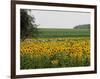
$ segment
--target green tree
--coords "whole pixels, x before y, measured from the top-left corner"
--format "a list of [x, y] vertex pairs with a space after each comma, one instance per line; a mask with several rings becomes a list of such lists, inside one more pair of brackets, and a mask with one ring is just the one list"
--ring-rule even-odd
[[75, 29], [90, 29], [90, 24], [81, 24], [83, 25], [78, 25], [73, 28]]
[[35, 23], [35, 17], [31, 15], [29, 15], [29, 12], [31, 12], [31, 10], [25, 9], [20, 9], [20, 18], [21, 18], [20, 22], [21, 26], [20, 24], [21, 28], [21, 39], [23, 40], [27, 38], [31, 38], [37, 36], [38, 32], [37, 29], [37, 25]]

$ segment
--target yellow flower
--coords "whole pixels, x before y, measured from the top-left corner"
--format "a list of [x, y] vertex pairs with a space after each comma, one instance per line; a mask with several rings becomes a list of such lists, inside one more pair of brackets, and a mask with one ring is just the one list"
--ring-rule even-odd
[[51, 61], [51, 63], [56, 65], [60, 62], [58, 60], [55, 60]]
[[[73, 57], [71, 58], [76, 58], [76, 57], [80, 60], [81, 60], [83, 55], [85, 55], [89, 60], [90, 56], [90, 40], [88, 39], [71, 39], [63, 38], [65, 39], [61, 38], [51, 38], [50, 40], [52, 41], [45, 42], [47, 41], [43, 42], [39, 42], [35, 39], [34, 38], [35, 42], [33, 41], [28, 42], [27, 40], [22, 42], [21, 41], [20, 48], [21, 55], [28, 54], [32, 54], [31, 56], [35, 55], [38, 56], [48, 55], [48, 57], [54, 56], [54, 54], [56, 54], [60, 52], [64, 53], [68, 56]], [[58, 60], [54, 60], [50, 62], [53, 64], [57, 64], [59, 63]], [[41, 40], [46, 40], [42, 38], [43, 39], [39, 38]], [[62, 41], [56, 41], [58, 40], [64, 40]]]

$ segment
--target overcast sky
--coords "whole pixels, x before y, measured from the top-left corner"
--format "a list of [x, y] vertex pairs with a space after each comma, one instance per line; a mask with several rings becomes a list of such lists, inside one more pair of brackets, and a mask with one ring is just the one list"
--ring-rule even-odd
[[31, 14], [34, 15], [35, 19], [36, 18], [35, 22], [37, 23], [35, 24], [39, 24], [38, 28], [72, 28], [76, 26], [77, 25], [86, 24], [90, 24], [90, 13], [78, 12], [71, 12], [65, 11], [67, 12], [63, 11], [64, 12], [58, 11], [51, 11], [47, 10], [49, 11], [45, 10], [32, 10]]

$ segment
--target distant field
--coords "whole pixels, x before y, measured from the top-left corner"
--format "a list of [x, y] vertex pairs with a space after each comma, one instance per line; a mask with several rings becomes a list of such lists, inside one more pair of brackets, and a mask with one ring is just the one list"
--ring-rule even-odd
[[42, 29], [38, 29], [38, 34], [39, 32], [38, 37], [89, 37], [90, 35], [90, 30], [88, 29], [52, 29], [44, 28], [40, 28]]

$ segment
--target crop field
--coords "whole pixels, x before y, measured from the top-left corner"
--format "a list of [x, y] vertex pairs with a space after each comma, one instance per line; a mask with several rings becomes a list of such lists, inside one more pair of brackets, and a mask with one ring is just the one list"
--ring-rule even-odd
[[21, 63], [21, 69], [30, 69], [47, 68], [53, 68], [70, 67], [74, 67], [89, 66], [90, 64], [90, 34], [89, 30], [85, 29], [78, 29], [80, 30], [72, 29], [38, 29], [39, 33], [37, 38], [32, 38], [30, 39], [28, 38], [23, 41], [21, 41], [20, 46], [20, 50], [21, 54], [20, 59]]
[[41, 28], [42, 29], [38, 29], [38, 34], [39, 32], [38, 37], [53, 37], [51, 38], [58, 37], [89, 37], [90, 35], [90, 30], [88, 29], [53, 29]]

